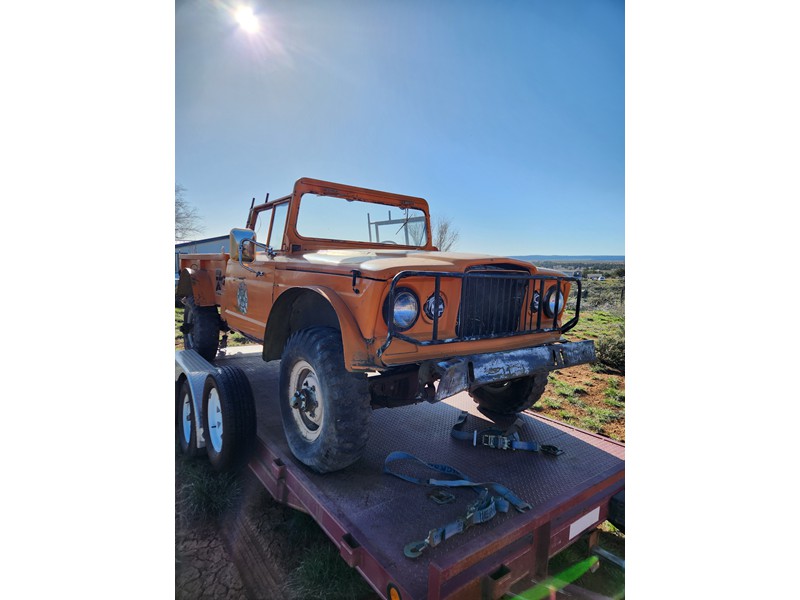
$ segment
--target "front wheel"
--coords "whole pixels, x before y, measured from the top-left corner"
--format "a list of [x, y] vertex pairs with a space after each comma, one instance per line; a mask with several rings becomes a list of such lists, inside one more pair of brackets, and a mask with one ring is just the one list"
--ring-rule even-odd
[[546, 372], [495, 384], [488, 384], [474, 389], [471, 393], [474, 401], [483, 409], [502, 414], [514, 414], [532, 407], [542, 395], [547, 384], [548, 378]]
[[289, 446], [296, 458], [317, 472], [324, 473], [342, 469], [354, 463], [362, 456], [368, 437], [368, 430], [371, 417], [370, 396], [365, 374], [349, 373], [345, 368], [340, 332], [331, 328], [316, 327], [297, 332], [290, 337], [282, 355], [280, 371], [280, 406], [285, 434]]

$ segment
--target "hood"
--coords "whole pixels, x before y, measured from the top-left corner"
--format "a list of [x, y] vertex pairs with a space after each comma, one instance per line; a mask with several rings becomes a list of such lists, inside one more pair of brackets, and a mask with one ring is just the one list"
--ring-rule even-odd
[[337, 249], [320, 251], [301, 255], [301, 260], [316, 267], [326, 267], [333, 271], [350, 273], [354, 268], [373, 278], [388, 279], [401, 270], [415, 270], [453, 272], [462, 271], [468, 267], [475, 265], [495, 264], [514, 265], [528, 269], [533, 273], [539, 272], [532, 263], [513, 259], [482, 254], [411, 250], [388, 250], [384, 249], [356, 250]]

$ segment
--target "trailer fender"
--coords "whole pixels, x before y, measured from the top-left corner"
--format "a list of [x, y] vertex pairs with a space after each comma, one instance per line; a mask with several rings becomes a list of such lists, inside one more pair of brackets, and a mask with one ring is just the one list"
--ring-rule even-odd
[[216, 300], [212, 276], [208, 271], [189, 268], [183, 268], [181, 272], [176, 292], [176, 296], [180, 298], [193, 296], [196, 306], [216, 306]]
[[267, 322], [264, 340], [263, 359], [266, 361], [280, 359], [286, 342], [291, 334], [299, 330], [315, 326], [324, 326], [336, 328], [341, 332], [343, 346], [345, 365], [348, 370], [368, 363], [367, 345], [358, 325], [344, 301], [330, 288], [319, 286], [309, 286], [301, 288], [292, 288], [281, 294], [276, 300]]

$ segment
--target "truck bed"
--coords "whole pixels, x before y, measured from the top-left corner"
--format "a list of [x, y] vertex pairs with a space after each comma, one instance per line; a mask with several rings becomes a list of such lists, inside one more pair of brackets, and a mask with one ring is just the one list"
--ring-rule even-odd
[[[565, 452], [559, 456], [521, 451], [501, 451], [454, 439], [449, 434], [462, 409], [470, 412], [466, 429], [482, 429], [492, 425], [479, 411], [466, 392], [440, 403], [374, 410], [370, 438], [364, 457], [344, 471], [319, 476], [294, 459], [285, 441], [277, 399], [279, 362], [263, 363], [260, 354], [240, 354], [218, 359], [216, 365], [234, 364], [247, 372], [256, 400], [258, 444], [249, 468], [277, 500], [311, 514], [338, 547], [344, 559], [364, 576], [377, 593], [387, 599], [393, 587], [403, 600], [427, 598], [481, 597], [498, 598], [516, 582], [546, 577], [547, 560], [607, 517], [609, 497], [624, 488], [624, 444], [533, 414], [521, 414], [524, 426], [520, 433], [523, 440], [555, 445]], [[467, 506], [478, 497], [471, 488], [454, 488], [455, 502], [438, 506], [426, 496], [432, 488], [409, 483], [382, 472], [385, 458], [393, 451], [405, 451], [429, 463], [448, 464], [477, 481], [499, 482], [534, 507], [523, 514], [512, 509], [424, 551], [418, 559], [407, 558], [403, 552], [406, 544], [426, 538], [428, 531], [463, 517]], [[393, 463], [393, 468], [420, 478], [445, 478], [440, 474]]]

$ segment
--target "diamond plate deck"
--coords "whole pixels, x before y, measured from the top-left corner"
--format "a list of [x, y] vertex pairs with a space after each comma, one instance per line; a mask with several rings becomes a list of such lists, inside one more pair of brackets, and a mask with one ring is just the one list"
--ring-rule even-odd
[[[370, 438], [364, 457], [343, 472], [318, 475], [294, 459], [285, 441], [277, 398], [279, 362], [264, 363], [259, 355], [241, 355], [217, 360], [217, 364], [232, 362], [246, 371], [254, 391], [260, 441], [292, 471], [322, 509], [331, 515], [350, 534], [351, 544], [360, 547], [382, 565], [390, 580], [402, 590], [404, 598], [445, 597], [464, 588], [463, 573], [503, 562], [504, 549], [534, 544], [534, 533], [543, 523], [554, 532], [582, 515], [587, 505], [597, 506], [598, 498], [618, 491], [624, 484], [624, 445], [535, 415], [524, 413], [521, 439], [556, 445], [565, 452], [559, 456], [477, 447], [449, 436], [461, 409], [471, 412], [465, 429], [480, 429], [493, 425], [478, 412], [470, 397], [463, 392], [442, 403], [380, 409], [373, 411]], [[465, 507], [477, 497], [471, 489], [455, 489], [456, 502], [444, 505], [436, 504], [426, 497], [431, 488], [411, 484], [381, 472], [386, 455], [398, 450], [413, 454], [423, 461], [451, 465], [476, 481], [500, 482], [534, 507], [525, 513], [510, 511], [450, 539], [435, 548], [429, 548], [416, 560], [404, 557], [403, 548], [409, 542], [424, 539], [430, 529], [442, 526], [464, 515]], [[405, 473], [426, 478], [439, 476], [432, 471], [403, 468]], [[365, 576], [379, 593], [386, 595], [385, 581], [376, 582]], [[307, 507], [315, 517], [319, 516], [315, 507]], [[393, 469], [400, 470], [400, 463], [393, 463]]]

